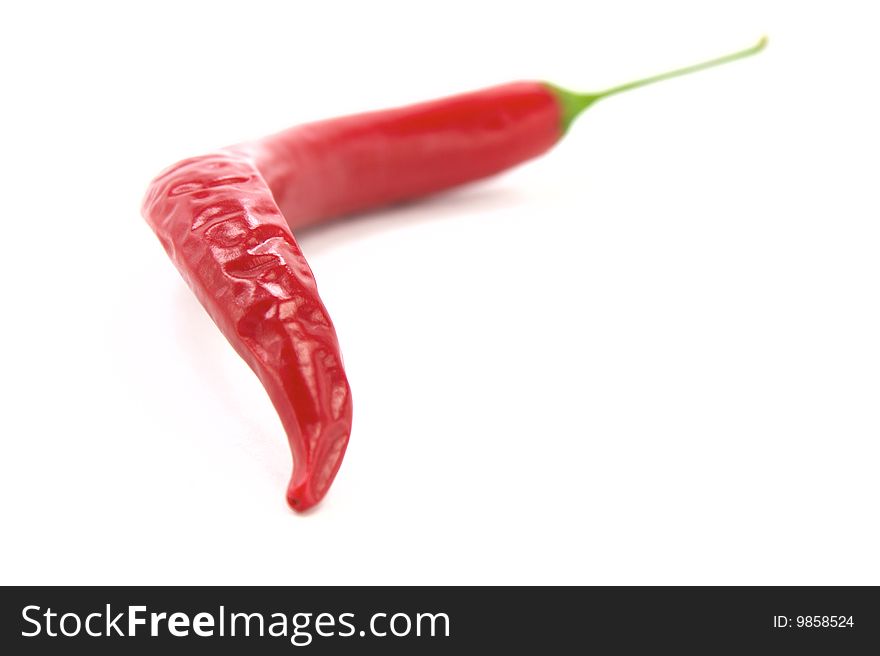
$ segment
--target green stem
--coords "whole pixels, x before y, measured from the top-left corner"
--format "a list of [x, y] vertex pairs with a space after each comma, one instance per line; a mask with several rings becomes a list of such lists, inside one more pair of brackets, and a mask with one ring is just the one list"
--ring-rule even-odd
[[574, 120], [586, 109], [598, 100], [636, 88], [644, 86], [668, 79], [688, 74], [754, 55], [763, 50], [767, 43], [767, 37], [762, 37], [754, 46], [737, 52], [682, 68], [637, 80], [613, 87], [597, 93], [577, 93], [551, 84], [547, 85], [556, 96], [562, 108], [562, 130], [564, 134]]

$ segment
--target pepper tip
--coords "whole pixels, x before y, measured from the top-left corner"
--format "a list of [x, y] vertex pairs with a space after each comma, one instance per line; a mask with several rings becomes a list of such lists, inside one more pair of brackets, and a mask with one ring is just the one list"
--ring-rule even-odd
[[303, 513], [314, 507], [321, 499], [315, 498], [306, 488], [304, 483], [296, 487], [288, 490], [287, 499], [288, 506], [297, 513]]

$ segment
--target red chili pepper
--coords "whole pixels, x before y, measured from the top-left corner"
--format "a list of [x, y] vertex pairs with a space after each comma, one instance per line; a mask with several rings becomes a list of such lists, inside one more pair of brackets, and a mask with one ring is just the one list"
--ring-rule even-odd
[[592, 94], [578, 94], [541, 82], [519, 82], [407, 107], [340, 118], [296, 127], [254, 143], [232, 146], [212, 154], [185, 160], [164, 171], [150, 184], [142, 211], [179, 271], [223, 333], [262, 381], [284, 425], [295, 467], [286, 495], [291, 507], [302, 512], [322, 499], [337, 473], [349, 439], [352, 414], [351, 395], [333, 325], [319, 297], [314, 278], [290, 230], [346, 214], [432, 193], [497, 173], [547, 151], [564, 134], [576, 116], [599, 99], [640, 86], [754, 54], [765, 46], [764, 38], [756, 46], [728, 56]]

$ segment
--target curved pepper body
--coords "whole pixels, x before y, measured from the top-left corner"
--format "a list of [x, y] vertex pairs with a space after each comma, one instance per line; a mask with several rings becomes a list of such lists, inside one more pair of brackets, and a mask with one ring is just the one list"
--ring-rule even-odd
[[223, 152], [183, 161], [159, 175], [151, 185], [144, 203], [144, 215], [182, 275], [225, 336], [260, 379], [277, 410], [289, 440], [295, 466], [286, 497], [294, 509], [305, 510], [323, 498], [338, 469], [348, 441], [352, 415], [351, 396], [332, 322], [318, 295], [314, 277], [260, 173], [252, 162], [239, 155]]
[[339, 216], [427, 194], [491, 175], [546, 151], [561, 135], [559, 104], [544, 84], [522, 82], [397, 109], [351, 116], [300, 126], [256, 142], [234, 146], [208, 155], [184, 160], [161, 173], [149, 187], [142, 212], [182, 275], [227, 339], [262, 381], [278, 413], [288, 437], [295, 466], [286, 497], [293, 510], [303, 511], [323, 498], [338, 470], [348, 442], [352, 416], [351, 395], [333, 325], [319, 297], [314, 278], [290, 230]]
[[558, 141], [578, 115], [601, 98], [752, 55], [764, 49], [766, 37], [749, 49], [587, 95], [539, 82], [518, 82], [396, 109], [361, 114], [298, 126], [255, 142], [233, 146], [214, 154], [182, 161], [159, 175], [148, 190], [142, 211], [179, 270], [218, 326], [262, 381], [287, 431], [295, 466], [286, 496], [293, 509], [304, 510], [321, 500], [335, 476], [348, 443], [352, 413], [351, 396], [332, 323], [318, 295], [315, 280], [290, 231], [328, 219], [436, 192], [494, 174], [545, 152]]

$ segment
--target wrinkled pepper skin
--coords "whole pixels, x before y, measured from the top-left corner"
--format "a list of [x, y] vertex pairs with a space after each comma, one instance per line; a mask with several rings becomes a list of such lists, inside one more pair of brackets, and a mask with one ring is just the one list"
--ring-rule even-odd
[[295, 466], [286, 496], [292, 509], [303, 512], [323, 499], [338, 470], [352, 429], [352, 399], [333, 325], [318, 295], [315, 279], [293, 236], [292, 230], [363, 210], [413, 198], [497, 173], [548, 150], [562, 135], [559, 103], [543, 83], [521, 82], [392, 110], [366, 113], [299, 126], [256, 142], [236, 145], [204, 156], [185, 160], [163, 171], [150, 185], [141, 211], [189, 286], [231, 344], [261, 380], [278, 413], [288, 437]]
[[144, 214], [179, 271], [225, 336], [261, 380], [279, 415], [288, 437], [296, 467], [287, 491], [287, 501], [295, 510], [306, 510], [323, 498], [339, 467], [350, 435], [352, 412], [351, 395], [332, 322], [319, 297], [314, 277], [259, 171], [249, 160], [234, 154], [220, 153], [186, 160], [160, 174], [152, 184], [144, 203]]

